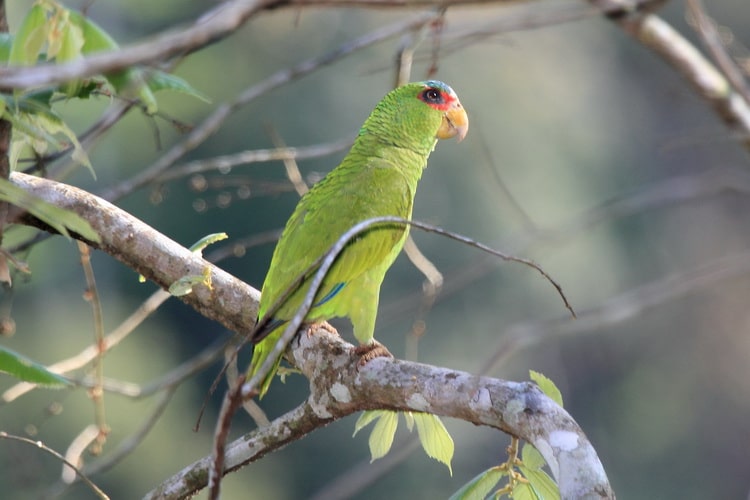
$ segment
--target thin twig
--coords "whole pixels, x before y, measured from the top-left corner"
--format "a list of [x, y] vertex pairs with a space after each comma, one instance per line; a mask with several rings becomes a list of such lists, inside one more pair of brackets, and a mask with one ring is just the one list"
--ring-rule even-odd
[[45, 445], [40, 441], [35, 441], [24, 437], [12, 435], [4, 431], [0, 431], [0, 439], [5, 439], [17, 441], [33, 446], [55, 457], [62, 462], [75, 471], [84, 483], [100, 498], [105, 500], [109, 500], [109, 497], [73, 464], [66, 460], [61, 454]]
[[[83, 464], [82, 455], [89, 446], [96, 446], [95, 442], [100, 438], [100, 429], [98, 425], [90, 424], [83, 429], [71, 442], [66, 450], [65, 455], [66, 460], [70, 463]], [[63, 464], [61, 476], [61, 481], [65, 483], [70, 483], [74, 481], [78, 472], [67, 465]]]
[[701, 0], [687, 0], [688, 11], [690, 15], [695, 22], [695, 28], [704, 45], [710, 53], [716, 63], [731, 84], [735, 91], [742, 95], [746, 102], [750, 104], [750, 89], [741, 71], [735, 62], [725, 49], [717, 32], [714, 21], [709, 17]]
[[214, 157], [203, 160], [198, 160], [176, 165], [154, 179], [155, 182], [160, 183], [196, 174], [215, 171], [223, 173], [227, 172], [238, 166], [263, 162], [312, 159], [331, 155], [351, 147], [354, 138], [347, 137], [336, 141], [309, 146], [250, 150], [234, 154]]
[[104, 404], [104, 392], [102, 388], [104, 375], [103, 362], [103, 357], [107, 349], [104, 339], [104, 329], [102, 307], [93, 269], [91, 262], [90, 249], [87, 244], [79, 241], [78, 246], [81, 258], [81, 263], [86, 281], [87, 287], [84, 297], [90, 304], [92, 308], [94, 324], [94, 346], [97, 352], [92, 361], [95, 383], [94, 387], [89, 390], [89, 394], [94, 404], [95, 421], [98, 428], [98, 433], [95, 446], [91, 448], [94, 455], [99, 454], [109, 432], [106, 422], [106, 414]]
[[[309, 189], [302, 176], [295, 158], [290, 156], [282, 159], [287, 177], [293, 186], [298, 195], [301, 197], [309, 191]], [[283, 139], [275, 128], [269, 125], [267, 131], [275, 147], [279, 150], [284, 149], [287, 147], [283, 140]]]
[[[301, 304], [262, 364], [253, 376], [245, 384], [239, 383], [229, 389], [223, 401], [215, 432], [211, 466], [209, 473], [209, 499], [214, 500], [219, 497], [221, 477], [224, 471], [224, 461], [225, 441], [230, 429], [232, 416], [244, 399], [255, 395], [257, 386], [272, 369], [276, 361], [282, 354], [302, 324], [310, 309], [321, 285], [333, 263], [347, 244], [358, 235], [376, 226], [401, 225], [411, 225], [425, 231], [436, 233], [456, 240], [479, 249], [507, 261], [518, 262], [533, 268], [543, 276], [557, 291], [570, 313], [575, 317], [575, 313], [562, 290], [561, 286], [538, 265], [532, 261], [512, 256], [491, 248], [464, 236], [427, 224], [392, 216], [386, 216], [368, 219], [353, 226], [343, 234], [339, 238], [324, 255], [313, 263], [308, 268], [270, 309], [264, 317], [266, 322], [297, 288], [308, 279], [309, 273], [314, 272], [307, 291]], [[265, 327], [265, 321], [259, 321], [250, 337], [256, 343], [260, 338], [253, 338], [253, 333], [260, 331]]]
[[571, 315], [575, 318], [576, 314], [558, 283], [536, 263], [528, 259], [513, 256], [497, 250], [460, 234], [454, 233], [433, 225], [393, 216], [383, 216], [368, 219], [356, 224], [340, 236], [338, 240], [320, 257], [313, 262], [291, 285], [269, 309], [262, 320], [257, 323], [255, 329], [250, 335], [250, 340], [255, 343], [263, 339], [255, 334], [263, 331], [268, 321], [293, 293], [306, 281], [310, 279], [309, 287], [303, 301], [286, 327], [284, 332], [257, 372], [243, 387], [243, 397], [250, 397], [260, 381], [264, 379], [304, 321], [311, 307], [320, 286], [332, 264], [343, 249], [354, 237], [376, 226], [403, 225], [410, 225], [427, 232], [433, 232], [481, 250], [503, 260], [520, 263], [534, 269], [553, 286]]
[[422, 287], [422, 296], [418, 310], [412, 322], [412, 326], [407, 340], [406, 359], [414, 360], [418, 360], [418, 345], [419, 341], [424, 334], [426, 327], [425, 318], [432, 307], [444, 283], [444, 276], [436, 266], [421, 251], [414, 241], [410, 233], [405, 242], [403, 250], [410, 261], [425, 277]]

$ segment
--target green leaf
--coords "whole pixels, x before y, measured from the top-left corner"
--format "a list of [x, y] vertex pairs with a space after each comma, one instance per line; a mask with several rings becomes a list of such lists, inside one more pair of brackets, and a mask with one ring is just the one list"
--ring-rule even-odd
[[[532, 470], [522, 465], [518, 465], [518, 469], [529, 482], [529, 485], [522, 484], [513, 489], [513, 498], [528, 498], [544, 500], [560, 500], [559, 488], [552, 478], [544, 471], [540, 469]], [[522, 497], [516, 496], [516, 491], [519, 486], [526, 486], [530, 491], [526, 492], [532, 496]]]
[[414, 427], [414, 416], [413, 412], [403, 412], [402, 414], [404, 417], [406, 422], [407, 428], [410, 432], [412, 432]]
[[179, 92], [198, 99], [209, 104], [210, 100], [207, 95], [197, 90], [185, 80], [175, 75], [158, 70], [151, 70], [145, 76], [149, 87], [154, 93], [163, 90], [169, 90]]
[[131, 67], [119, 75], [112, 75], [107, 77], [120, 95], [135, 95], [146, 108], [146, 113], [153, 116], [158, 110], [158, 105], [155, 97], [153, 93], [146, 82], [142, 69]]
[[42, 5], [38, 4], [33, 5], [22, 21], [14, 37], [13, 43], [10, 50], [9, 61], [10, 65], [31, 65], [36, 63], [42, 48], [47, 38], [49, 26], [47, 22], [47, 14], [45, 9]]
[[69, 145], [56, 138], [57, 134], [64, 136], [73, 147], [72, 158], [78, 163], [87, 167], [92, 174], [96, 178], [94, 171], [86, 153], [75, 134], [51, 108], [48, 101], [44, 100], [51, 96], [45, 92], [40, 92], [29, 95], [17, 100], [4, 98], [7, 109], [2, 117], [12, 122], [14, 128], [13, 145], [11, 153], [11, 166], [15, 165], [23, 146], [30, 146], [37, 154], [44, 154], [50, 144], [57, 149], [61, 149]]
[[52, 109], [52, 100], [54, 96], [54, 90], [48, 88], [35, 90], [24, 93], [22, 97], [17, 100], [12, 101], [12, 107], [17, 107], [19, 111], [24, 111], [32, 113], [38, 112], [47, 113], [55, 113]]
[[[69, 21], [67, 18], [60, 24], [61, 33], [59, 47], [54, 59], [59, 63], [63, 63], [77, 59], [82, 57], [82, 48], [84, 43], [83, 34], [81, 27]], [[60, 90], [65, 93], [67, 97], [76, 97], [83, 87], [84, 81], [80, 80], [73, 80], [67, 82], [62, 85]]]
[[535, 490], [529, 484], [525, 483], [519, 483], [514, 486], [512, 491], [509, 496], [516, 500], [544, 500], [543, 498], [538, 496]]
[[213, 233], [205, 236], [199, 240], [190, 247], [190, 251], [199, 255], [202, 255], [202, 250], [206, 248], [207, 246], [223, 240], [228, 238], [228, 235], [224, 232], [219, 233]]
[[360, 416], [355, 424], [355, 429], [352, 437], [356, 436], [357, 433], [369, 424], [380, 417], [381, 411], [364, 411]]
[[0, 372], [5, 372], [23, 381], [41, 385], [52, 388], [59, 388], [71, 385], [69, 381], [63, 377], [48, 370], [44, 366], [29, 359], [22, 355], [4, 347], [0, 346]]
[[381, 410], [363, 412], [355, 425], [355, 434], [371, 422], [376, 421], [368, 441], [371, 454], [371, 462], [384, 456], [388, 453], [392, 445], [394, 437], [398, 424], [398, 415], [396, 412]]
[[435, 415], [424, 413], [414, 413], [413, 415], [421, 444], [427, 455], [446, 465], [452, 475], [451, 461], [454, 453], [454, 443], [450, 435], [440, 419]]
[[[158, 109], [155, 97], [143, 78], [142, 70], [138, 68], [129, 68], [104, 75], [118, 95], [134, 96], [140, 99], [145, 106], [148, 114], [154, 114]], [[104, 51], [114, 51], [119, 49], [117, 42], [104, 30], [93, 21], [77, 12], [70, 11], [70, 20], [82, 29], [84, 42], [81, 50], [83, 54], [87, 54]]]
[[540, 469], [546, 465], [546, 461], [538, 450], [532, 445], [528, 443], [524, 443], [521, 453], [521, 459], [523, 463], [527, 468], [531, 470], [535, 470]]
[[539, 386], [543, 393], [553, 400], [561, 407], [563, 407], [563, 399], [560, 391], [551, 379], [540, 373], [533, 370], [529, 371], [531, 380], [535, 382]]
[[6, 63], [9, 61], [10, 53], [14, 38], [10, 33], [0, 33], [0, 63]]
[[507, 471], [498, 467], [493, 467], [481, 473], [468, 482], [452, 495], [449, 500], [484, 500], [490, 493], [507, 474]]
[[78, 12], [70, 10], [69, 15], [70, 21], [79, 27], [82, 31], [84, 43], [81, 49], [83, 54], [88, 54], [103, 51], [113, 51], [119, 49], [119, 45], [108, 33], [92, 20]]
[[15, 113], [6, 112], [3, 117], [9, 121], [13, 126], [12, 148], [10, 161], [13, 169], [17, 163], [17, 159], [23, 147], [27, 146], [31, 148], [38, 154], [43, 154], [50, 145], [58, 149], [64, 148], [64, 144], [51, 134], [44, 129], [38, 126], [33, 115], [25, 113]]
[[53, 113], [38, 113], [30, 117], [40, 128], [53, 135], [61, 134], [67, 138], [73, 146], [73, 151], [70, 157], [78, 163], [88, 168], [95, 180], [96, 177], [95, 172], [89, 160], [86, 152], [78, 140], [76, 135], [60, 117]]
[[34, 196], [4, 179], [0, 179], [0, 199], [25, 210], [63, 235], [70, 238], [69, 230], [77, 233], [84, 238], [93, 242], [100, 242], [100, 238], [88, 222], [73, 211], [58, 207]]
[[375, 424], [369, 438], [368, 442], [371, 454], [371, 462], [384, 456], [390, 451], [398, 424], [398, 413], [389, 411], [382, 411], [380, 417]]

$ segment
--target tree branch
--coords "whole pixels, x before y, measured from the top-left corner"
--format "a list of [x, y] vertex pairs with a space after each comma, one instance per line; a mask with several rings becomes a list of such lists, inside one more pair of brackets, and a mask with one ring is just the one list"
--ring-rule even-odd
[[[460, 419], [473, 424], [493, 427], [531, 442], [546, 459], [565, 499], [590, 499], [615, 498], [603, 467], [589, 441], [570, 415], [548, 398], [532, 383], [511, 382], [423, 364], [386, 358], [376, 358], [363, 367], [359, 366], [360, 357], [354, 353], [354, 346], [323, 330], [319, 330], [313, 335], [299, 335], [286, 354], [310, 381], [311, 396], [298, 407], [273, 421], [270, 425], [255, 430], [229, 444], [225, 456], [225, 474], [240, 468], [338, 419], [362, 410], [382, 409], [423, 412]], [[167, 498], [184, 498], [205, 487], [211, 458], [206, 457], [187, 467], [146, 495], [146, 499]]]
[[588, 0], [599, 7], [602, 3], [609, 13], [609, 18], [638, 42], [652, 50], [683, 76], [697, 93], [711, 104], [718, 115], [729, 129], [736, 132], [746, 149], [750, 149], [750, 105], [717, 68], [707, 59], [700, 52], [695, 46], [661, 18], [643, 10], [624, 9], [619, 14], [611, 8], [609, 0]]
[[[39, 64], [32, 67], [13, 66], [0, 68], [0, 87], [21, 90], [59, 84], [67, 81], [86, 78], [99, 74], [104, 74], [139, 65], [150, 64], [195, 51], [229, 35], [260, 11], [283, 7], [312, 7], [317, 6], [338, 7], [385, 8], [444, 8], [460, 6], [519, 4], [518, 0], [305, 0], [235, 0], [225, 2], [204, 14], [190, 26], [173, 29], [160, 35], [115, 51], [105, 51], [62, 64]], [[639, 10], [647, 6], [662, 3], [663, 0], [591, 0], [605, 14]]]
[[[92, 194], [69, 185], [16, 172], [11, 175], [11, 181], [32, 195], [59, 207], [71, 210], [86, 220], [101, 237], [101, 243], [86, 242], [92, 246], [111, 255], [129, 267], [165, 289], [182, 277], [203, 275], [206, 269], [210, 270], [211, 287], [199, 285], [190, 293], [179, 298], [206, 317], [216, 321], [235, 332], [249, 332], [255, 323], [260, 292], [165, 236], [138, 219], [108, 202]], [[15, 221], [48, 229], [27, 214], [16, 214], [20, 219]]]

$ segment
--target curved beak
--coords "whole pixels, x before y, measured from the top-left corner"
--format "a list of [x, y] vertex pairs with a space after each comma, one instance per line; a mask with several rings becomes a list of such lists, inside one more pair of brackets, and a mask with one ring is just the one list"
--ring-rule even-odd
[[469, 122], [467, 114], [459, 101], [457, 99], [444, 114], [441, 125], [437, 132], [436, 137], [440, 139], [448, 139], [456, 136], [459, 142], [464, 139], [468, 131]]

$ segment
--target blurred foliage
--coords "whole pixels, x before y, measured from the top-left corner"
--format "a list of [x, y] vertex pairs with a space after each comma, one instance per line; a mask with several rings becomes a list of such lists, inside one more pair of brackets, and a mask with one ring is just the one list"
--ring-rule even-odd
[[[519, 29], [544, 6], [534, 3], [511, 8], [484, 7], [449, 10], [436, 62], [431, 37], [418, 47], [412, 76], [421, 80], [435, 61], [438, 77], [454, 86], [471, 118], [468, 140], [439, 144], [420, 185], [414, 216], [538, 262], [561, 284], [579, 314], [615, 303], [600, 323], [569, 322], [495, 365], [487, 375], [522, 380], [532, 368], [557, 381], [569, 411], [590, 437], [620, 498], [744, 498], [750, 489], [745, 433], [750, 415], [750, 307], [750, 280], [741, 263], [750, 248], [747, 154], [680, 77], [598, 15], [565, 24], [475, 38], [470, 45], [458, 34], [494, 28], [502, 19], [517, 18]], [[76, 169], [65, 181], [98, 192], [145, 169], [185, 134], [175, 123], [194, 124], [243, 89], [290, 65], [332, 50], [364, 33], [405, 17], [405, 11], [310, 8], [265, 12], [233, 35], [179, 61], [174, 73], [207, 94], [211, 104], [175, 93], [159, 98], [160, 117], [131, 112], [87, 153], [98, 177]], [[376, 336], [398, 357], [416, 342], [419, 361], [479, 373], [506, 345], [509, 335], [566, 313], [546, 283], [526, 267], [485, 259], [478, 252], [437, 236], [415, 232], [415, 241], [445, 275], [445, 287], [425, 318], [425, 335], [411, 334], [419, 311], [422, 276], [401, 256], [385, 281]], [[183, 160], [188, 161], [273, 146], [270, 126], [291, 146], [311, 145], [351, 136], [392, 83], [398, 37], [366, 49], [271, 92], [234, 113], [221, 130]], [[230, 236], [206, 251], [282, 226], [297, 200], [279, 161], [246, 165], [151, 186], [118, 201], [119, 205], [186, 246], [208, 233], [225, 232]], [[16, 335], [1, 340], [3, 346], [47, 364], [72, 355], [93, 343], [93, 321], [75, 244], [53, 237], [23, 255], [33, 274], [15, 276], [13, 291], [4, 290], [0, 313], [16, 322]], [[231, 476], [224, 483], [225, 498], [308, 498], [370, 459], [364, 436], [351, 439], [354, 417], [335, 423]], [[191, 430], [219, 363], [180, 386], [154, 430], [131, 456], [93, 479], [115, 498], [136, 498], [209, 450], [218, 397], [214, 397], [199, 433]], [[172, 299], [103, 360], [106, 377], [145, 385], [229, 333]], [[417, 452], [356, 495], [362, 499], [391, 498], [396, 491], [419, 498], [445, 498], [494, 462], [509, 440], [495, 431], [451, 421], [445, 423], [456, 443], [452, 477], [436, 462]], [[94, 419], [94, 408], [84, 389], [57, 391], [40, 389], [0, 408], [0, 429], [40, 439], [54, 449], [65, 450], [74, 436]], [[117, 2], [102, 0], [68, 5], [87, 6], [87, 14], [123, 45], [200, 15], [207, 3], [187, 0]], [[3, 440], [0, 444], [0, 476], [4, 498], [37, 498], [60, 476], [60, 464], [34, 450]], [[115, 327], [156, 289], [104, 254], [92, 256], [107, 330]], [[104, 401], [110, 433], [104, 455], [138, 428], [156, 403], [106, 392]], [[739, 49], [750, 40], [750, 11], [743, 0], [727, 0], [708, 7]], [[266, 243], [223, 261], [220, 266], [257, 287], [262, 283], [273, 246]], [[654, 299], [653, 290], [642, 287], [710, 265], [738, 267], [721, 280], [665, 282], [677, 294], [638, 310], [637, 303]], [[94, 97], [86, 101], [65, 100], [55, 108], [77, 134], [85, 130], [111, 103], [110, 98]], [[285, 384], [275, 383], [262, 405], [271, 418], [306, 398], [307, 383], [292, 375]], [[632, 210], [613, 216], [607, 208], [612, 200], [626, 199], [661, 186], [662, 203], [635, 203]], [[344, 154], [299, 162], [304, 179], [315, 180], [331, 169]], [[690, 34], [681, 3], [669, 2], [661, 14], [683, 33]], [[11, 32], [20, 24], [29, 2], [9, 1]], [[4, 234], [4, 248], [29, 238], [30, 230], [15, 227]], [[253, 428], [246, 415], [235, 416], [234, 436]], [[723, 175], [735, 180], [728, 189], [711, 190], [710, 181]], [[90, 491], [75, 484], [63, 498], [90, 498]], [[689, 179], [697, 182], [696, 195], [679, 197]], [[395, 435], [395, 448], [409, 437], [404, 429]], [[0, 391], [15, 381], [0, 374]]]

